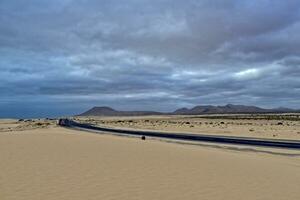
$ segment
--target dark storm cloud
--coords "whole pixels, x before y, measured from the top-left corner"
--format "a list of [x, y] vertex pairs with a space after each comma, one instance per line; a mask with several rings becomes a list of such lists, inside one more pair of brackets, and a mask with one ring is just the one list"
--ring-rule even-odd
[[95, 105], [109, 105], [121, 109], [140, 109], [171, 110], [178, 107], [200, 104], [214, 104], [235, 103], [259, 105], [270, 107], [276, 106], [299, 107], [300, 91], [300, 35], [300, 2], [296, 0], [274, 0], [236, 1], [206, 0], [202, 1], [190, 0], [185, 1], [163, 0], [148, 1], [144, 0], [128, 0], [124, 1], [108, 0], [25, 0], [0, 0], [0, 90], [1, 94], [0, 103], [1, 116], [8, 116], [9, 111], [29, 113], [33, 103], [32, 112], [37, 114], [40, 109], [46, 111], [49, 106], [53, 107], [53, 114], [70, 113], [73, 107], [77, 107], [76, 112]]

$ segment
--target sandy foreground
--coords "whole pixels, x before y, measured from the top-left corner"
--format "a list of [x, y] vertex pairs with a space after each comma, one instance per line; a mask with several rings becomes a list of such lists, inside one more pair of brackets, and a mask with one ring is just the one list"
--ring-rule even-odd
[[37, 200], [68, 199], [72, 200], [93, 199], [185, 199], [264, 199], [284, 199], [295, 200], [300, 199], [300, 151], [295, 151], [291, 154], [284, 155], [262, 152], [233, 150], [203, 146], [178, 144], [148, 139], [144, 141], [137, 138], [132, 138], [108, 135], [100, 135], [51, 126], [46, 128], [38, 128], [22, 131], [6, 131], [0, 132], [0, 200], [7, 200], [16, 199]]

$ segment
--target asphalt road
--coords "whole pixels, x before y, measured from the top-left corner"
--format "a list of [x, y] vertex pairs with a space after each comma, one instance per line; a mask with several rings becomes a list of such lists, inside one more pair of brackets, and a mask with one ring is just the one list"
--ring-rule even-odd
[[225, 136], [206, 135], [200, 134], [173, 133], [169, 133], [152, 131], [148, 131], [128, 130], [120, 129], [106, 128], [95, 126], [88, 124], [84, 124], [76, 122], [72, 120], [66, 119], [59, 119], [59, 125], [71, 128], [78, 128], [85, 129], [91, 131], [99, 131], [113, 133], [120, 135], [124, 135], [143, 136], [172, 139], [190, 141], [195, 141], [217, 143], [229, 144], [242, 145], [247, 145], [265, 147], [281, 148], [292, 149], [296, 149], [300, 150], [300, 141], [292, 140], [276, 140], [256, 138], [237, 137]]

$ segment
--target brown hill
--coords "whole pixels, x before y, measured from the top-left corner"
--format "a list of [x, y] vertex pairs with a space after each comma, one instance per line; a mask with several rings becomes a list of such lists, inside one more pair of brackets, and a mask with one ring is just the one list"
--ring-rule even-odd
[[286, 108], [284, 108], [266, 109], [254, 106], [237, 105], [229, 104], [228, 104], [224, 106], [215, 106], [209, 105], [201, 106], [197, 106], [191, 109], [183, 108], [179, 109], [174, 112], [174, 114], [185, 114], [189, 115], [194, 114], [229, 114], [248, 113], [275, 113], [292, 112], [296, 110], [294, 110]]
[[135, 116], [152, 115], [158, 115], [163, 114], [159, 112], [147, 111], [118, 111], [113, 109], [109, 107], [93, 107], [93, 108], [79, 115], [80, 116]]

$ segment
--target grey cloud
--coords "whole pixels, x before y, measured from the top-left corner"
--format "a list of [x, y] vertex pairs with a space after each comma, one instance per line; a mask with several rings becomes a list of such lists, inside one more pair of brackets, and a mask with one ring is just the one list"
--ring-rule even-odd
[[22, 105], [26, 105], [26, 113], [30, 112], [29, 105], [34, 102], [46, 110], [47, 101], [58, 114], [60, 109], [70, 113], [72, 105], [79, 111], [95, 105], [110, 105], [120, 109], [140, 109], [171, 110], [181, 106], [192, 106], [198, 104], [210, 104], [236, 103], [269, 106], [299, 107], [300, 43], [299, 33], [300, 25], [300, 2], [295, 0], [226, 1], [216, 0], [212, 1], [206, 0], [202, 1], [190, 0], [185, 1], [163, 0], [146, 1], [138, 0], [119, 1], [113, 0], [57, 0], [53, 1], [39, 0], [24, 1], [20, 0], [1, 0], [0, 5], [0, 93], [0, 111], [7, 114], [14, 104], [21, 110]]

